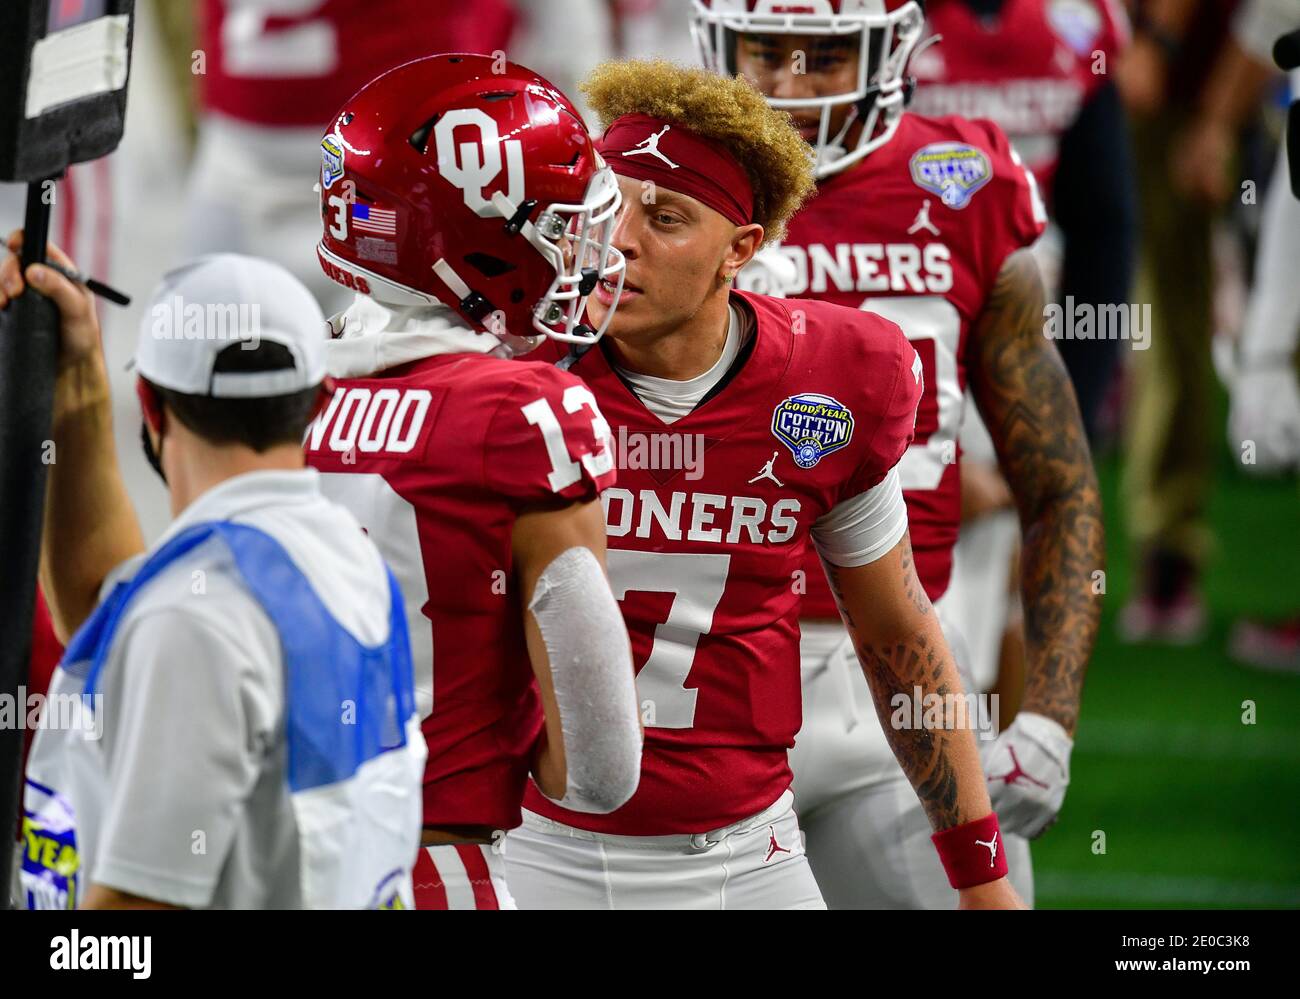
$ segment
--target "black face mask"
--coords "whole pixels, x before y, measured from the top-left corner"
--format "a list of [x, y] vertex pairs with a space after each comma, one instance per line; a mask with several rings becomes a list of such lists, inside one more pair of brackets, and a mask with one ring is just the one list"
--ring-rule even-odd
[[141, 436], [142, 448], [147, 461], [155, 472], [166, 485], [167, 481], [161, 465], [161, 458], [162, 444], [161, 439], [158, 451], [154, 450], [148, 430], [148, 423], [142, 420], [141, 429]]

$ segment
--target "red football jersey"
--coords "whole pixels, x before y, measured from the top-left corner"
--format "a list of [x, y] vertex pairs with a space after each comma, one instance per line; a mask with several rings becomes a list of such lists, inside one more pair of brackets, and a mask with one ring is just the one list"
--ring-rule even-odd
[[[788, 293], [879, 313], [899, 324], [922, 358], [925, 391], [918, 412], [915, 440], [899, 464], [918, 575], [932, 601], [947, 588], [960, 519], [959, 433], [966, 382], [966, 339], [1008, 254], [1035, 241], [1047, 221], [1032, 179], [994, 124], [953, 118], [933, 119], [906, 113], [892, 139], [852, 168], [820, 182], [818, 194], [793, 218], [780, 251], [795, 263], [796, 279]], [[808, 589], [802, 616], [838, 619], [838, 612], [816, 557], [807, 563]]]
[[201, 95], [205, 107], [254, 124], [274, 126], [316, 126], [323, 130], [342, 104], [361, 87], [390, 68], [415, 59], [442, 52], [494, 52], [506, 48], [516, 16], [508, 0], [474, 0], [474, 4], [430, 3], [426, 0], [203, 0], [199, 32], [206, 59]]
[[956, 115], [971, 119], [987, 118], [999, 125], [1029, 168], [1034, 171], [1046, 198], [1057, 165], [1060, 137], [1077, 116], [1084, 101], [1111, 73], [1128, 26], [1125, 16], [1114, 0], [1005, 0], [997, 17], [981, 19], [964, 0], [938, 0], [926, 6], [928, 33], [942, 36], [942, 41], [917, 54], [909, 68], [919, 82], [909, 107], [915, 113], [930, 116]]
[[770, 806], [792, 782], [786, 754], [802, 721], [798, 645], [799, 575], [815, 520], [841, 501], [879, 483], [903, 454], [912, 437], [920, 386], [916, 353], [895, 325], [877, 316], [820, 303], [799, 303], [736, 292], [732, 298], [754, 314], [756, 326], [725, 382], [686, 416], [668, 426], [646, 408], [611, 366], [603, 349], [590, 349], [569, 369], [588, 383], [613, 428], [619, 456], [619, 485], [604, 492], [610, 578], [631, 638], [646, 739], [639, 789], [629, 803], [608, 816], [580, 814], [557, 807], [530, 784], [525, 807], [571, 825], [607, 833], [637, 835], [705, 832], [737, 821]]
[[608, 429], [589, 391], [578, 379], [547, 364], [460, 353], [431, 357], [362, 378], [340, 379], [329, 405], [307, 431], [305, 446], [308, 463], [322, 472], [323, 493], [351, 509], [397, 576], [406, 602], [417, 698], [429, 751], [424, 790], [425, 826], [487, 825], [499, 830], [518, 826], [524, 787], [543, 717], [524, 637], [522, 604], [512, 569], [511, 530], [521, 510], [590, 499], [615, 479]]

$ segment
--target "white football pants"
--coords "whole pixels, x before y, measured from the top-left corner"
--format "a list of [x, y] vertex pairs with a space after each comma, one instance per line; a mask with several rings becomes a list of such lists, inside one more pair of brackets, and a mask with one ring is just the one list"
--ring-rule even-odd
[[772, 806], [746, 820], [710, 833], [657, 836], [620, 836], [593, 833], [550, 820], [525, 810], [522, 826], [510, 832], [504, 841], [508, 888], [521, 909], [820, 909], [826, 908], [806, 858], [790, 791], [786, 791]]

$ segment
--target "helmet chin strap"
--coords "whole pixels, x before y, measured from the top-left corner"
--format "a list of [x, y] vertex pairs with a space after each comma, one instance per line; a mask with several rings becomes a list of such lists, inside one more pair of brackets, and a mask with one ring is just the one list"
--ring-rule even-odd
[[539, 344], [540, 338], [522, 337], [505, 329], [494, 314], [491, 304], [480, 294], [472, 290], [444, 258], [439, 258], [432, 266], [437, 275], [457, 297], [462, 308], [468, 314], [483, 324], [489, 334], [496, 337], [513, 356], [525, 355]]
[[[853, 104], [851, 113], [846, 118], [846, 123], [834, 140], [826, 142], [826, 149], [828, 153], [836, 149], [834, 156], [819, 157], [819, 165], [824, 161], [830, 160], [846, 152], [842, 142], [849, 128], [859, 116], [869, 118], [881, 91], [880, 85], [876, 83], [868, 86], [862, 97]], [[919, 54], [929, 47], [942, 41], [942, 34], [933, 34], [918, 42], [906, 58], [909, 67]], [[915, 76], [907, 74], [905, 66], [902, 81], [903, 109], [909, 104], [917, 84]]]
[[847, 150], [844, 144], [844, 140], [849, 130], [858, 118], [860, 102], [855, 102], [850, 108], [842, 127], [833, 138], [829, 138], [823, 143], [818, 151], [818, 166], [822, 166], [835, 160], [846, 154]]

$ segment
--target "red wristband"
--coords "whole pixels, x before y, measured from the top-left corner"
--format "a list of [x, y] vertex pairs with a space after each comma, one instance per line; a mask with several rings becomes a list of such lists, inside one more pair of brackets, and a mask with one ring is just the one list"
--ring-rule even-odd
[[989, 882], [1005, 876], [1008, 871], [996, 813], [991, 813], [985, 817], [934, 833], [931, 837], [952, 887], [958, 890]]

